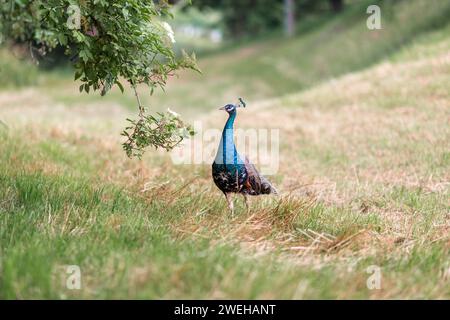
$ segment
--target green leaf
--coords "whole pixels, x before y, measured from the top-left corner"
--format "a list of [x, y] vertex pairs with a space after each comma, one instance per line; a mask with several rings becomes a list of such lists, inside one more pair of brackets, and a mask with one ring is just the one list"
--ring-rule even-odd
[[64, 34], [60, 33], [56, 36], [58, 37], [58, 42], [59, 40], [60, 45], [65, 46], [67, 45], [67, 40], [68, 40], [66, 36]]
[[117, 81], [114, 83], [118, 86], [122, 93], [124, 92], [124, 88], [122, 84], [118, 81]]
[[78, 80], [83, 74], [83, 72], [79, 70], [78, 69], [75, 73], [75, 75], [74, 80]]

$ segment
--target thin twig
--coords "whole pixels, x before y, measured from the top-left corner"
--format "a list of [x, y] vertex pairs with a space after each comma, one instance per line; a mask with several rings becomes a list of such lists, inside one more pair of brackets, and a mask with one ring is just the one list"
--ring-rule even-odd
[[145, 111], [144, 108], [141, 103], [139, 95], [137, 91], [137, 89], [135, 85], [136, 84], [132, 84], [132, 87], [135, 93], [135, 96], [138, 103], [139, 112], [139, 116], [142, 117], [143, 117], [144, 111]]

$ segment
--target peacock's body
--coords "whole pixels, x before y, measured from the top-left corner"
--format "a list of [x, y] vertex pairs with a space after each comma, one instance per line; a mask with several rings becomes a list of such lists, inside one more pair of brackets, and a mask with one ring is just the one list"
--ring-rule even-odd
[[276, 190], [264, 177], [259, 174], [254, 165], [249, 162], [247, 158], [243, 161], [236, 149], [234, 141], [234, 123], [237, 113], [236, 108], [242, 106], [239, 104], [237, 105], [229, 104], [220, 109], [227, 111], [229, 115], [228, 119], [223, 130], [217, 153], [214, 161], [212, 165], [212, 173], [213, 179], [217, 187], [225, 194], [230, 209], [233, 213], [233, 204], [231, 197], [231, 193], [239, 193], [243, 195], [248, 209], [247, 195], [276, 194]]

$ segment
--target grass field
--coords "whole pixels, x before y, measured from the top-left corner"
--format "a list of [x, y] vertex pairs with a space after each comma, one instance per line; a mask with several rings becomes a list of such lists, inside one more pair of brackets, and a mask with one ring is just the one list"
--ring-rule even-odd
[[[200, 119], [209, 127], [222, 128], [226, 115], [214, 110], [238, 96], [249, 97], [249, 108], [240, 111], [236, 125], [241, 128], [274, 128], [280, 130], [280, 171], [270, 178], [281, 192], [279, 197], [253, 198], [249, 213], [239, 198], [235, 217], [229, 214], [223, 196], [212, 183], [209, 165], [175, 166], [166, 153], [149, 151], [142, 161], [127, 159], [121, 148], [119, 134], [133, 104], [131, 93], [122, 96], [114, 91], [110, 97], [80, 96], [76, 85], [64, 73], [47, 75], [34, 87], [0, 91], [0, 291], [0, 299], [45, 298], [226, 298], [244, 299], [371, 298], [450, 298], [450, 53], [449, 27], [442, 22], [450, 7], [442, 1], [417, 17], [414, 26], [390, 32], [389, 26], [403, 25], [406, 17], [423, 10], [428, 1], [400, 2], [392, 7], [383, 31], [372, 33], [365, 28], [365, 17], [353, 9], [300, 35], [292, 41], [270, 40], [212, 55], [200, 60], [204, 75], [183, 75], [169, 86], [166, 97], [158, 95], [152, 100], [161, 107], [172, 106], [192, 119]], [[81, 290], [66, 289], [66, 265], [78, 265], [81, 270]], [[366, 286], [369, 266], [379, 266], [381, 273], [381, 288], [372, 290]], [[340, 53], [336, 47], [345, 43], [350, 47]]]

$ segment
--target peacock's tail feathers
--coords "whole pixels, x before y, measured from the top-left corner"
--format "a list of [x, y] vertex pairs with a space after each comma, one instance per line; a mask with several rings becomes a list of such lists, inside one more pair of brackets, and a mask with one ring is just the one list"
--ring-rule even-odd
[[278, 194], [277, 190], [273, 187], [269, 181], [257, 171], [256, 167], [251, 163], [247, 157], [245, 157], [245, 167], [248, 175], [246, 183], [243, 188], [243, 192], [251, 195], [270, 194]]
[[272, 194], [277, 195], [279, 194], [275, 187], [274, 188], [271, 184], [265, 177], [261, 176], [262, 193], [265, 194]]

